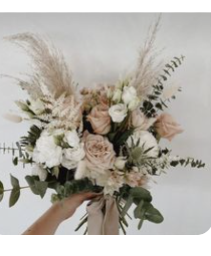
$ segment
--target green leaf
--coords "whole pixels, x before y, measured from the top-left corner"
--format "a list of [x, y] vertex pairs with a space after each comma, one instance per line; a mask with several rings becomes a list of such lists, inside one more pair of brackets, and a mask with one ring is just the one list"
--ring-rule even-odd
[[4, 187], [2, 182], [0, 180], [0, 202], [1, 202], [4, 196]]
[[159, 102], [155, 104], [155, 107], [160, 110], [163, 110], [163, 108], [161, 104], [161, 102], [160, 104]]
[[27, 182], [30, 187], [31, 190], [34, 194], [39, 195], [40, 195], [42, 199], [43, 198], [45, 194], [48, 187], [48, 182], [40, 181], [39, 182], [39, 178], [36, 176], [26, 176], [25, 178]]
[[121, 213], [122, 216], [126, 216], [125, 215], [128, 211], [132, 205], [133, 203], [133, 198], [130, 194], [123, 209]]
[[39, 195], [39, 192], [35, 186], [35, 180], [37, 179], [38, 181], [38, 177], [34, 176], [26, 176], [25, 178], [27, 182], [30, 187], [31, 191], [36, 195]]
[[136, 188], [132, 188], [130, 191], [130, 195], [134, 198], [134, 202], [135, 204], [139, 204], [140, 200], [142, 200], [150, 202], [152, 201], [152, 197], [149, 191], [141, 187], [135, 187]]
[[138, 230], [140, 230], [142, 226], [145, 219], [143, 219], [145, 218], [141, 219], [138, 225]]
[[20, 187], [14, 187], [11, 192], [9, 202], [9, 207], [11, 207], [15, 205], [18, 200], [20, 196]]
[[119, 135], [121, 136], [117, 135], [119, 136], [116, 140], [116, 137], [114, 138], [115, 144], [119, 146], [120, 145], [124, 144], [132, 133], [133, 133], [134, 129], [130, 129], [130, 130], [124, 132]]
[[18, 164], [18, 157], [16, 157], [12, 160], [14, 165], [17, 166]]
[[48, 183], [43, 181], [39, 181], [35, 180], [35, 184], [34, 182], [35, 186], [35, 188], [36, 188], [38, 192], [41, 197], [42, 198], [43, 198], [46, 192], [48, 185]]
[[134, 212], [134, 216], [137, 220], [137, 217], [139, 219], [143, 219], [144, 218], [145, 210], [143, 207], [144, 203], [144, 202], [142, 199], [136, 208], [135, 208]]
[[153, 207], [153, 205], [149, 203], [145, 203], [145, 206], [144, 206], [146, 210], [145, 215], [146, 220], [147, 220], [154, 223], [161, 223], [164, 219], [162, 215], [157, 209]]
[[19, 182], [17, 178], [16, 178], [10, 174], [11, 183], [13, 188], [20, 188]]

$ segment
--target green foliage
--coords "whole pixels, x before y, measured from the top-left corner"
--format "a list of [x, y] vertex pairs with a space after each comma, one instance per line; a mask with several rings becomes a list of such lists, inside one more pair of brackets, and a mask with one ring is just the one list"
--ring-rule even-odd
[[10, 195], [9, 203], [9, 207], [10, 207], [14, 206], [17, 202], [20, 196], [20, 190], [17, 186], [17, 188], [13, 188]]
[[20, 196], [20, 187], [18, 179], [11, 175], [10, 176], [11, 180], [11, 184], [13, 188], [12, 188], [9, 201], [9, 207], [11, 207], [15, 205], [18, 200]]
[[0, 153], [4, 153], [3, 154], [7, 153], [11, 153], [12, 151], [12, 155], [15, 156], [15, 154], [18, 150], [19, 152], [19, 149], [14, 147], [12, 144], [12, 147], [6, 146], [4, 142], [3, 145], [0, 143]]
[[[145, 100], [141, 109], [146, 116], [150, 118], [151, 117], [155, 117], [156, 113], [161, 110], [162, 111], [163, 109], [168, 107], [164, 101], [162, 99], [162, 95], [164, 88], [164, 84], [175, 70], [181, 65], [184, 59], [184, 55], [180, 57], [175, 57], [170, 61], [171, 62], [166, 64], [162, 74], [159, 77], [156, 84], [152, 86], [153, 88], [153, 92], [149, 95], [146, 97], [149, 98]], [[175, 99], [174, 95], [172, 98]]]
[[48, 182], [42, 181], [41, 182], [37, 176], [26, 176], [25, 178], [28, 184], [29, 185], [32, 192], [37, 195], [40, 195], [41, 198], [43, 198], [45, 194], [48, 187]]
[[205, 167], [205, 163], [202, 162], [202, 160], [196, 160], [192, 158], [186, 158], [188, 159], [183, 159], [175, 160], [170, 163], [171, 166], [175, 167], [180, 164], [180, 165], [185, 167], [189, 165], [193, 168], [203, 168]]
[[[120, 193], [119, 198], [116, 203], [120, 206], [118, 208], [120, 212], [120, 218], [124, 218], [128, 211], [132, 205], [133, 204], [137, 205], [136, 206], [134, 210], [134, 216], [135, 218], [140, 220], [138, 225], [138, 229], [140, 229], [141, 228], [144, 221], [145, 220], [147, 220], [154, 223], [160, 223], [163, 221], [163, 217], [159, 211], [151, 204], [152, 198], [151, 193], [147, 190], [141, 187], [130, 188], [129, 186], [124, 186], [124, 187], [120, 189]], [[121, 209], [120, 205], [121, 199], [124, 199], [125, 201], [124, 207]]]
[[30, 102], [27, 100], [26, 102], [22, 101], [16, 101], [17, 106], [31, 118], [32, 118], [36, 115], [35, 114], [30, 108]]
[[34, 125], [32, 126], [31, 126], [29, 131], [28, 132], [28, 136], [25, 136], [21, 137], [21, 145], [24, 146], [30, 146], [34, 147], [36, 143], [36, 142], [39, 138], [42, 131], [42, 129], [35, 125]]
[[154, 207], [151, 203], [147, 203], [145, 202], [143, 206], [143, 207], [145, 210], [145, 216], [144, 214], [145, 219], [151, 222], [155, 223], [159, 223], [163, 222], [164, 219], [160, 212], [155, 208]]
[[2, 182], [0, 180], [0, 202], [1, 202], [4, 196], [4, 187]]
[[58, 185], [56, 189], [57, 195], [53, 194], [52, 199], [53, 200], [61, 200], [68, 197], [73, 194], [79, 193], [85, 191], [89, 191], [98, 192], [102, 191], [102, 188], [98, 186], [93, 185], [92, 183], [89, 179], [85, 178], [86, 179], [68, 181], [63, 185]]

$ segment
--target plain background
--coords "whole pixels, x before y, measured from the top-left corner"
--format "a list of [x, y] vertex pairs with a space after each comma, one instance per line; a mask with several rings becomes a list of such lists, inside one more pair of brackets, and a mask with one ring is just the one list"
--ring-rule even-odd
[[[168, 110], [184, 128], [184, 133], [175, 138], [171, 144], [165, 141], [162, 142], [163, 146], [167, 145], [173, 149], [173, 153], [185, 156], [191, 156], [203, 159], [207, 164], [205, 169], [197, 170], [177, 167], [169, 170], [167, 174], [155, 179], [157, 183], [150, 186], [154, 199], [154, 205], [163, 213], [165, 220], [162, 224], [157, 225], [145, 222], [141, 231], [136, 231], [137, 220], [131, 221], [128, 230], [128, 234], [202, 234], [210, 228], [211, 204], [211, 175], [210, 168], [211, 136], [210, 132], [211, 120], [211, 105], [210, 101], [211, 93], [210, 82], [211, 74], [210, 70], [211, 54], [210, 48], [211, 44], [211, 35], [209, 30], [211, 22], [211, 14], [164, 14], [162, 17], [161, 28], [157, 38], [157, 48], [165, 48], [162, 56], [168, 61], [173, 57], [182, 54], [186, 56], [185, 62], [172, 78], [171, 82], [182, 86], [182, 92], [178, 95], [177, 100], [172, 102]], [[82, 86], [91, 86], [100, 82], [115, 82], [135, 66], [138, 56], [138, 52], [146, 36], [148, 27], [156, 18], [157, 14], [0, 14], [0, 38], [13, 34], [30, 31], [47, 35], [63, 53], [74, 75], [74, 80]], [[0, 205], [0, 234], [20, 234], [25, 229], [50, 206], [50, 193], [42, 200], [26, 190], [22, 192], [20, 200], [14, 208], [9, 209], [7, 195]], [[7, 42], [0, 40], [0, 73], [17, 76], [21, 73], [30, 72], [29, 60], [23, 52]], [[18, 111], [13, 101], [25, 96], [12, 80], [3, 78], [0, 82], [1, 89], [0, 98], [1, 106], [0, 111], [1, 115], [10, 110]], [[25, 185], [24, 176], [30, 172], [30, 168], [14, 167], [11, 163], [11, 155], [0, 155], [1, 166], [0, 173], [0, 179], [9, 187], [9, 173], [20, 178], [21, 184]], [[5, 142], [9, 145], [16, 140], [27, 131], [27, 124], [13, 124], [0, 118], [0, 141]], [[85, 206], [80, 208], [75, 216], [60, 226], [57, 234], [78, 234], [82, 232], [74, 233], [74, 229], [85, 210]]]

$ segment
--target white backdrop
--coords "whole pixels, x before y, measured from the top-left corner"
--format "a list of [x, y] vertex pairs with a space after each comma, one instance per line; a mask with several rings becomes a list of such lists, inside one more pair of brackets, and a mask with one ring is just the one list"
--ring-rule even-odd
[[[211, 14], [163, 14], [160, 31], [157, 38], [157, 48], [165, 48], [163, 55], [167, 61], [174, 57], [183, 54], [187, 57], [183, 65], [178, 69], [171, 81], [182, 86], [182, 92], [178, 95], [177, 100], [172, 102], [168, 110], [184, 128], [184, 133], [175, 138], [171, 144], [165, 141], [161, 144], [171, 147], [174, 153], [203, 159], [207, 164], [205, 169], [198, 170], [178, 167], [174, 169], [170, 169], [167, 174], [155, 179], [158, 184], [152, 184], [151, 189], [154, 199], [154, 204], [163, 214], [165, 219], [163, 223], [158, 225], [145, 222], [141, 231], [136, 231], [137, 221], [131, 221], [127, 233], [133, 235], [144, 234], [201, 234], [207, 231], [211, 225], [211, 173], [210, 169], [211, 141], [211, 84], [211, 35], [210, 30]], [[99, 82], [113, 82], [128, 72], [135, 65], [138, 55], [138, 51], [146, 36], [148, 26], [156, 19], [156, 14], [0, 14], [0, 73], [17, 76], [21, 73], [30, 72], [29, 60], [21, 50], [2, 40], [5, 36], [22, 32], [35, 32], [49, 36], [54, 43], [64, 54], [67, 61], [73, 72], [75, 81], [79, 82], [80, 86], [91, 86]], [[50, 193], [42, 200], [25, 189], [16, 207], [8, 209], [8, 195], [0, 205], [0, 234], [20, 234], [50, 206]], [[18, 110], [13, 101], [25, 96], [11, 79], [0, 79], [0, 115], [11, 110]], [[9, 180], [9, 173], [20, 178], [21, 184], [25, 185], [24, 176], [31, 168], [14, 167], [11, 163], [11, 155], [0, 155], [0, 180], [4, 181], [6, 187], [10, 187]], [[27, 129], [27, 124], [12, 124], [0, 117], [0, 142], [5, 142], [9, 145], [25, 133]], [[79, 234], [83, 232], [74, 233], [74, 229], [85, 209], [85, 205], [77, 211], [73, 218], [62, 224], [56, 234]]]

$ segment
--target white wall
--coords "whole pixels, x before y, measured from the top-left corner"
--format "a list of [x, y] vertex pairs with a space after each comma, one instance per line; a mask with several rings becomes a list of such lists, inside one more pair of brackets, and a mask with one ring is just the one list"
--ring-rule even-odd
[[[210, 25], [211, 21], [211, 14], [163, 14], [162, 25], [157, 40], [157, 46], [161, 48], [166, 47], [163, 56], [168, 60], [183, 53], [186, 57], [185, 62], [172, 78], [172, 82], [177, 83], [182, 86], [183, 92], [178, 95], [177, 100], [172, 102], [169, 111], [183, 127], [185, 132], [170, 143], [163, 141], [163, 145], [167, 145], [172, 148], [174, 153], [201, 158], [207, 163], [206, 169], [197, 170], [185, 169], [179, 167], [169, 170], [167, 175], [156, 178], [157, 184], [152, 184], [151, 191], [154, 197], [154, 203], [163, 214], [166, 220], [161, 224], [157, 225], [145, 222], [141, 232], [136, 229], [137, 221], [131, 221], [127, 234], [201, 234], [207, 231], [211, 225], [211, 174], [210, 170], [211, 136], [211, 41]], [[23, 52], [1, 39], [8, 35], [29, 31], [48, 35], [57, 47], [62, 50], [74, 74], [75, 81], [79, 82], [81, 86], [91, 86], [95, 83], [109, 81], [115, 81], [134, 66], [138, 55], [138, 51], [145, 38], [148, 26], [156, 18], [156, 14], [0, 14], [0, 73], [17, 76], [21, 73], [30, 72], [29, 60]], [[0, 234], [19, 234], [25, 229], [50, 206], [50, 192], [43, 201], [27, 190], [22, 192], [20, 200], [14, 208], [9, 209], [7, 195], [0, 205]], [[9, 79], [0, 79], [0, 115], [11, 109], [17, 109], [13, 101], [24, 96], [23, 92]], [[12, 165], [10, 155], [0, 155], [0, 178], [9, 188], [9, 172], [18, 177], [24, 186], [24, 175], [30, 171], [30, 167], [23, 170], [21, 166], [17, 168]], [[10, 144], [16, 140], [27, 131], [27, 124], [15, 125], [0, 118], [0, 141]], [[75, 234], [74, 230], [80, 217], [84, 212], [84, 207], [81, 207], [73, 218], [65, 222], [59, 229], [57, 234]]]

